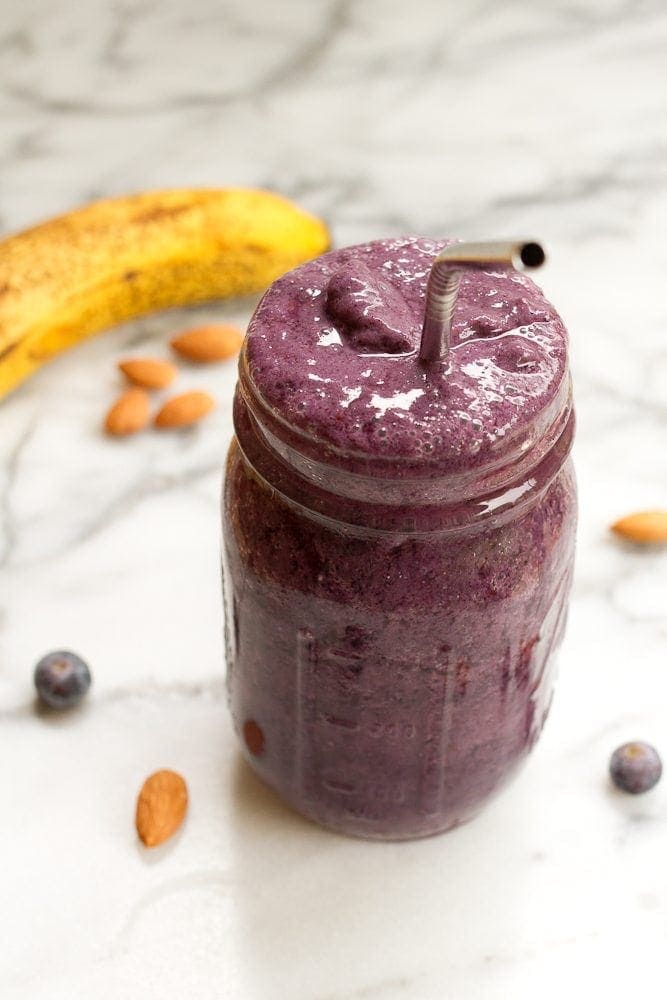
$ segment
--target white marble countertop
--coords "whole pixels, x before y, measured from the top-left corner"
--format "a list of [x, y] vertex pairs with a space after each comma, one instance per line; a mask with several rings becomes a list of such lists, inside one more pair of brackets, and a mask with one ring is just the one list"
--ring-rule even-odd
[[[607, 787], [607, 756], [625, 738], [646, 738], [667, 752], [667, 553], [634, 552], [610, 540], [606, 527], [617, 515], [667, 503], [666, 84], [667, 9], [657, 0], [524, 3], [519, 0], [264, 2], [1, 0], [0, 224], [6, 233], [95, 197], [163, 186], [235, 184], [275, 188], [330, 220], [337, 244], [404, 232], [465, 237], [533, 233], [550, 243], [551, 263], [539, 279], [570, 325], [579, 422], [576, 456], [582, 498], [578, 566], [556, 700], [545, 734], [521, 778], [474, 823], [444, 837], [407, 844], [367, 844], [323, 832], [284, 809], [239, 763], [224, 700], [218, 556], [218, 493], [230, 419], [233, 366], [192, 376], [188, 384], [212, 385], [223, 402], [216, 416], [194, 433], [110, 443], [99, 432], [100, 416], [118, 388], [113, 362], [127, 348], [163, 351], [166, 335], [192, 320], [193, 312], [146, 318], [86, 344], [43, 369], [0, 406], [2, 565], [0, 744], [0, 994], [4, 1000], [232, 998], [236, 1000], [561, 1000], [565, 996], [665, 998], [667, 928], [667, 781], [644, 798], [624, 798]], [[139, 848], [132, 828], [135, 794], [146, 773], [166, 765], [180, 770], [191, 785], [191, 811], [176, 840], [150, 854]], [[75, 648], [93, 665], [94, 683], [86, 708], [56, 720], [34, 713], [31, 668], [41, 653], [62, 646]], [[247, 321], [253, 302], [198, 309], [196, 316]]]

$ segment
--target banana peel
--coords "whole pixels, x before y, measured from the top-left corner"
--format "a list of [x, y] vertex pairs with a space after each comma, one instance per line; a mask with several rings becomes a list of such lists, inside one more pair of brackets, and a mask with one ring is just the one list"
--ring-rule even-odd
[[285, 198], [266, 191], [239, 188], [164, 190], [99, 201], [36, 226], [0, 241], [0, 398], [9, 392], [44, 362], [91, 335], [132, 318], [166, 308], [243, 295], [263, 290], [276, 278], [297, 265], [325, 251], [331, 243], [326, 225]]

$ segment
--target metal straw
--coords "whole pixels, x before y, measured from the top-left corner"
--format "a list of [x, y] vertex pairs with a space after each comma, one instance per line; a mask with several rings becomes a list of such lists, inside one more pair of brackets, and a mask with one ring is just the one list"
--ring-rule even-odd
[[539, 268], [545, 262], [545, 253], [540, 243], [533, 241], [489, 241], [485, 242], [465, 242], [453, 244], [443, 249], [434, 261], [427, 283], [425, 314], [419, 356], [423, 362], [432, 364], [446, 360], [450, 351], [451, 329], [460, 282], [464, 270], [468, 268], [500, 267], [510, 267], [519, 270]]

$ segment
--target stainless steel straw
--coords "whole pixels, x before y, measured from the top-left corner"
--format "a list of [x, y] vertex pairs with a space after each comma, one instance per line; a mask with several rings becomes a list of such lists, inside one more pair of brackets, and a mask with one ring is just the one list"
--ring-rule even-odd
[[541, 244], [534, 241], [487, 241], [481, 242], [464, 242], [453, 244], [443, 249], [435, 259], [427, 283], [425, 314], [420, 349], [420, 359], [426, 363], [433, 364], [446, 360], [450, 350], [451, 328], [461, 277], [466, 268], [510, 267], [519, 270], [539, 268], [545, 262], [545, 253]]

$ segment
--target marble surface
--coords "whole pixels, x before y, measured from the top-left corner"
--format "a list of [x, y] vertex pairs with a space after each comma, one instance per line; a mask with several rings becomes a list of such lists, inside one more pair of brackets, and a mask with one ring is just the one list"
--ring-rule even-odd
[[[327, 834], [290, 813], [244, 769], [236, 751], [224, 701], [218, 558], [218, 502], [223, 456], [229, 436], [233, 365], [182, 378], [213, 389], [222, 401], [218, 413], [195, 433], [110, 442], [98, 432], [101, 415], [119, 387], [113, 363], [123, 351], [163, 352], [167, 334], [201, 316], [247, 322], [252, 301], [148, 318], [92, 341], [42, 370], [0, 406], [2, 573], [0, 636], [0, 890], [0, 994], [4, 1000], [232, 998], [240, 1000], [559, 1000], [565, 995], [665, 997], [667, 782], [642, 799], [622, 798], [606, 784], [607, 757], [618, 742], [642, 736], [667, 750], [667, 552], [635, 552], [608, 537], [608, 522], [633, 509], [666, 505], [667, 307], [664, 292], [667, 186], [665, 62], [667, 8], [657, 0], [524, 3], [339, 0], [247, 4], [214, 0], [0, 1], [0, 225], [6, 233], [98, 196], [169, 185], [269, 185], [328, 218], [338, 244], [405, 232], [468, 237], [534, 233], [550, 244], [552, 261], [539, 279], [570, 325], [579, 422], [576, 459], [582, 492], [577, 578], [554, 710], [529, 768], [476, 822], [445, 837], [409, 844], [367, 844]], [[179, 837], [149, 855], [139, 848], [133, 830], [134, 796], [145, 775], [161, 765], [180, 769], [191, 786], [191, 811]], [[94, 665], [94, 686], [85, 708], [65, 718], [42, 717], [32, 706], [31, 670], [39, 654], [62, 645], [76, 648]]]

